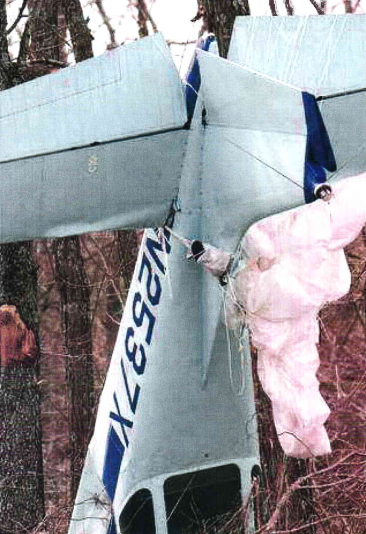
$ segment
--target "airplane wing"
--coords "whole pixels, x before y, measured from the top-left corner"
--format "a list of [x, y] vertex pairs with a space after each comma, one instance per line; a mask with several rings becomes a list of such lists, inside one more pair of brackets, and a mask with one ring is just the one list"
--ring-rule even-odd
[[164, 223], [173, 198], [178, 192], [180, 173], [187, 133], [183, 128], [187, 119], [182, 85], [168, 48], [161, 35], [157, 34], [108, 52], [101, 56], [3, 92], [0, 97], [0, 241], [5, 242], [70, 235], [113, 228], [153, 227]]

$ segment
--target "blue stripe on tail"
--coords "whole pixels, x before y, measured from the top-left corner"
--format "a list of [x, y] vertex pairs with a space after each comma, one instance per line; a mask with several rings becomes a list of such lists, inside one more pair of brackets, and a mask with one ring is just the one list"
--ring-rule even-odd
[[334, 172], [337, 168], [334, 153], [317, 103], [315, 97], [308, 93], [304, 92], [302, 93], [307, 129], [307, 139], [306, 154], [304, 174], [304, 188], [305, 202], [309, 203], [315, 200], [314, 189], [317, 185], [326, 182], [326, 174], [325, 169]]

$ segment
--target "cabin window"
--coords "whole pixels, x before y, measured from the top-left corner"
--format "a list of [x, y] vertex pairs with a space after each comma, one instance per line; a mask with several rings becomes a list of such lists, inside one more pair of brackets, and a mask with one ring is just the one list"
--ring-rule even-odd
[[235, 522], [235, 533], [244, 534], [244, 529], [240, 511], [242, 502], [241, 495], [240, 471], [237, 465], [230, 464], [223, 466], [171, 477], [165, 481], [164, 490], [168, 530], [168, 534], [200, 534], [204, 532], [210, 534], [216, 532], [234, 532], [233, 527]]
[[151, 492], [146, 489], [141, 489], [134, 494], [127, 503], [122, 512], [119, 520], [121, 532], [123, 534], [156, 534], [155, 522], [153, 504]]

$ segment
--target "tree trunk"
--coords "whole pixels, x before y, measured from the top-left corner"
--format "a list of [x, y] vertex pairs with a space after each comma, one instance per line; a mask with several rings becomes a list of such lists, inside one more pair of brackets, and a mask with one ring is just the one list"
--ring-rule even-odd
[[320, 3], [320, 8], [325, 12], [326, 12], [327, 6], [327, 0], [322, 0]]
[[28, 5], [30, 12], [30, 25], [29, 32], [30, 36], [29, 55], [29, 59], [39, 61], [56, 60], [60, 60], [60, 49], [58, 37], [58, 18], [59, 8], [57, 3], [52, 0], [29, 0]]
[[351, 0], [343, 0], [343, 1], [345, 8], [345, 13], [347, 14], [351, 14], [353, 13], [353, 9], [352, 2]]
[[[273, 512], [279, 497], [296, 479], [308, 473], [308, 465], [306, 461], [285, 457], [278, 442], [274, 425], [270, 404], [260, 385], [256, 368], [256, 357], [253, 353], [253, 372], [255, 388], [255, 399], [257, 410], [258, 428], [260, 443], [260, 450], [263, 469], [262, 484], [262, 496], [266, 504], [266, 510], [262, 511], [262, 522], [266, 522]], [[204, 9], [204, 18], [210, 30], [214, 32], [217, 38], [220, 55], [226, 58], [228, 50], [235, 17], [239, 15], [250, 15], [248, 2], [241, 0], [202, 0], [201, 4]], [[306, 525], [313, 516], [313, 511], [311, 495], [311, 491], [300, 489], [293, 494], [284, 513], [276, 527], [285, 529], [293, 525]], [[305, 534], [313, 534], [313, 527], [306, 527], [301, 530]], [[275, 9], [275, 3], [270, 0], [269, 5]]]
[[292, 15], [294, 14], [294, 9], [291, 0], [284, 0], [284, 2], [286, 9], [287, 15], [291, 16]]
[[10, 533], [15, 534], [28, 532], [37, 525], [44, 515], [43, 477], [42, 462], [42, 438], [40, 422], [40, 398], [38, 384], [38, 359], [36, 298], [37, 286], [37, 277], [32, 258], [30, 243], [4, 245], [0, 247], [0, 332], [0, 355], [1, 359], [0, 382], [0, 506], [0, 534]]
[[269, 0], [269, 4], [271, 11], [272, 16], [276, 16], [278, 15], [277, 10], [276, 1], [274, 0]]
[[53, 245], [55, 260], [57, 282], [61, 299], [61, 310], [65, 336], [65, 344], [67, 360], [66, 369], [66, 376], [68, 392], [68, 412], [70, 443], [71, 493], [71, 499], [74, 500], [77, 490], [90, 435], [93, 406], [93, 366], [90, 309], [90, 290], [78, 237], [55, 240]]
[[92, 44], [92, 37], [83, 14], [83, 10], [79, 0], [60, 0], [61, 9], [65, 17], [66, 23], [69, 30], [76, 62], [80, 62], [93, 57]]
[[0, 91], [14, 86], [22, 82], [22, 79], [16, 65], [11, 62], [8, 46], [7, 35], [7, 23], [6, 0], [0, 0]]
[[250, 15], [249, 0], [203, 0], [199, 3], [203, 6], [204, 13], [203, 17], [207, 25], [208, 31], [214, 33], [217, 38], [220, 56], [227, 57], [229, 45], [234, 23], [236, 16], [243, 15]]
[[[90, 308], [90, 291], [78, 236], [56, 240], [54, 246], [57, 280], [61, 298], [61, 310], [65, 333], [65, 346], [67, 354], [67, 366], [66, 370], [68, 393], [68, 407], [69, 429], [70, 434], [71, 500], [75, 499], [87, 449], [93, 417], [94, 393], [92, 339]], [[83, 15], [83, 11], [79, 0], [62, 0], [60, 4], [71, 37], [76, 63], [93, 57], [92, 44], [92, 38]]]
[[[38, 383], [38, 348], [36, 296], [37, 290], [37, 273], [33, 262], [29, 243], [0, 245], [0, 356], [1, 360], [0, 375], [0, 534], [28, 532], [37, 525], [44, 515], [43, 474], [42, 463], [42, 437], [40, 421], [40, 397]], [[17, 65], [12, 62], [8, 51], [6, 1], [0, 0], [0, 88], [6, 89], [23, 82]]]
[[147, 23], [148, 19], [148, 10], [146, 5], [145, 0], [136, 0], [136, 7], [138, 15], [137, 20], [139, 30], [139, 37], [142, 38], [148, 36], [149, 34]]

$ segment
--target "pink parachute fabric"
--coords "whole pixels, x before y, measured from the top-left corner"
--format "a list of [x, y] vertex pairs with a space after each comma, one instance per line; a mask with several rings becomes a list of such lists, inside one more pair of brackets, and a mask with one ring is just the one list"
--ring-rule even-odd
[[261, 220], [249, 228], [240, 244], [240, 253], [244, 261], [234, 278], [230, 280], [226, 308], [228, 326], [233, 327], [244, 321], [250, 329], [252, 342], [258, 350], [258, 371], [262, 386], [272, 401], [274, 420], [281, 445], [286, 455], [303, 458], [330, 453], [331, 447], [324, 425], [330, 411], [319, 391], [319, 384], [315, 374], [320, 363], [316, 345], [319, 335], [317, 316], [319, 309], [326, 303], [340, 298], [348, 292], [351, 279], [343, 248], [355, 239], [366, 220], [366, 173], [343, 180], [332, 187], [333, 194], [329, 201], [320, 200]]

